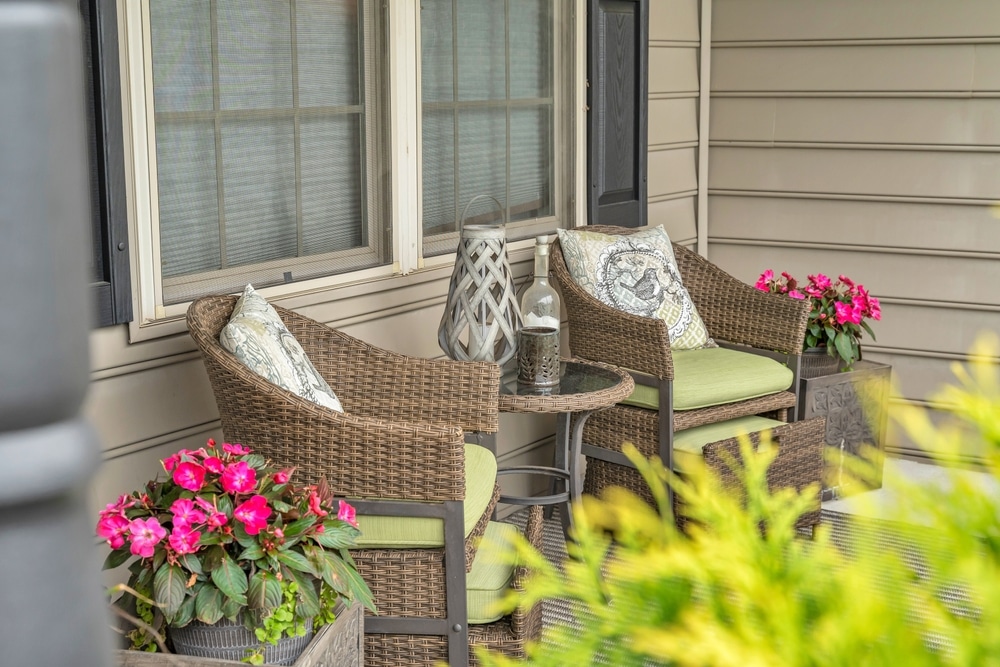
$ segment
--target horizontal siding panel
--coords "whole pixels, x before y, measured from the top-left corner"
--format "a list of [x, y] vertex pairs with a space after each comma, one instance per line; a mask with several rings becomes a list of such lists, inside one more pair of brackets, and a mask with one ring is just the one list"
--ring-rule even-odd
[[197, 347], [187, 334], [181, 334], [138, 343], [128, 344], [128, 326], [104, 327], [92, 330], [89, 336], [90, 368], [92, 372], [101, 372], [137, 364], [146, 364], [170, 357], [195, 351]]
[[696, 197], [687, 197], [648, 204], [648, 226], [662, 226], [673, 241], [682, 241], [697, 237], [696, 218]]
[[993, 146], [1000, 146], [1000, 99], [992, 98], [966, 99], [944, 98], [916, 99], [909, 98], [773, 99], [717, 98], [712, 100], [711, 141], [754, 141]]
[[1000, 312], [964, 309], [959, 306], [948, 308], [929, 307], [916, 304], [884, 303], [882, 321], [873, 323], [878, 345], [896, 349], [917, 350], [958, 355], [966, 355], [978, 336], [986, 332], [1000, 332]]
[[713, 41], [803, 40], [941, 38], [974, 38], [984, 35], [984, 26], [1000, 26], [1000, 4], [993, 0], [840, 0], [834, 2], [816, 2], [761, 0], [713, 0]]
[[954, 384], [955, 380], [951, 367], [954, 362], [950, 359], [911, 356], [902, 354], [878, 352], [864, 355], [866, 359], [890, 364], [893, 368], [893, 380], [900, 396], [913, 400], [930, 400], [945, 384]]
[[776, 240], [809, 243], [854, 244], [860, 242], [870, 246], [962, 251], [1000, 252], [1000, 223], [988, 205], [960, 205], [768, 197], [712, 196], [710, 200], [711, 222], [710, 237], [767, 241]]
[[[973, 91], [993, 91], [1000, 90], [1000, 44], [976, 45], [975, 50], [976, 64]], [[993, 34], [1000, 32], [1000, 23], [993, 23]]]
[[769, 142], [773, 141], [777, 99], [712, 97], [710, 107], [710, 141], [748, 141]]
[[653, 95], [659, 93], [672, 93], [695, 92], [699, 90], [698, 61], [698, 49], [685, 47], [664, 47], [652, 46], [649, 50], [649, 72], [648, 79], [649, 93]]
[[866, 285], [874, 296], [1000, 306], [1000, 292], [995, 288], [1000, 282], [1000, 262], [988, 259], [881, 254], [851, 251], [836, 251], [799, 248], [746, 246], [717, 242], [709, 244], [709, 259], [744, 282], [753, 283], [764, 269], [786, 271], [794, 276], [800, 277], [819, 272], [832, 276], [843, 274]]
[[955, 198], [1000, 199], [1000, 153], [964, 153], [949, 151], [915, 151], [728, 147], [716, 146], [710, 152], [709, 188], [777, 192], [785, 192]]
[[713, 92], [749, 92], [772, 91], [803, 92], [893, 92], [926, 91], [953, 92], [973, 90], [973, 78], [976, 62], [976, 47], [972, 45], [936, 45], [932, 46], [889, 45], [885, 46], [822, 46], [713, 48], [711, 88]]
[[[426, 308], [416, 309], [396, 315], [352, 326], [343, 327], [343, 331], [348, 334], [375, 346], [420, 358], [435, 358], [443, 354], [437, 340], [437, 329], [447, 302], [443, 301]], [[331, 385], [335, 392], [337, 387]]]
[[687, 142], [694, 142], [698, 140], [697, 114], [697, 103], [695, 99], [673, 99], [650, 100], [648, 106], [648, 145], [652, 145]]
[[700, 37], [699, 22], [699, 0], [654, 0], [650, 3], [649, 12], [649, 41], [698, 41]]
[[84, 412], [96, 429], [104, 449], [110, 449], [148, 440], [196, 425], [208, 423], [218, 418], [218, 413], [202, 359], [198, 358], [153, 369], [91, 382]]
[[653, 197], [691, 191], [697, 189], [697, 180], [695, 154], [695, 148], [651, 151], [648, 156], [648, 196]]
[[[924, 459], [935, 457], [939, 460], [953, 459], [936, 439], [923, 431], [917, 432], [913, 438], [903, 426], [904, 413], [900, 406], [890, 406], [886, 439], [890, 453], [900, 453], [904, 455]], [[968, 438], [962, 439], [962, 450], [958, 458], [965, 462], [976, 459], [984, 460], [989, 450], [982, 442], [981, 436], [971, 432]], [[953, 414], [943, 410], [924, 408], [924, 414], [937, 428], [954, 428], [956, 423]]]

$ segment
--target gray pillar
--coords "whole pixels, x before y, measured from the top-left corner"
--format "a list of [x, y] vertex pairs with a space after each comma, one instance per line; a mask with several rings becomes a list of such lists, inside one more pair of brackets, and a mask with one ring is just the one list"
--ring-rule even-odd
[[0, 664], [14, 666], [110, 665], [108, 620], [93, 533], [94, 518], [87, 513], [84, 490], [99, 461], [99, 446], [80, 414], [89, 376], [88, 336], [93, 308], [85, 265], [90, 251], [81, 29], [76, 2], [0, 0], [0, 290], [0, 544]]

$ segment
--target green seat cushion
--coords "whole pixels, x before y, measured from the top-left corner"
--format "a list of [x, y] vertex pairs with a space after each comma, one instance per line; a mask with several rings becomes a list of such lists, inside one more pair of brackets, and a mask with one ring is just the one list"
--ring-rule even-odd
[[[359, 513], [357, 519], [361, 535], [357, 540], [357, 548], [435, 548], [444, 546], [443, 520], [434, 518], [383, 516], [363, 516]], [[464, 507], [464, 521], [465, 537], [469, 535], [488, 507], [494, 490], [497, 473], [496, 457], [486, 448], [468, 443], [465, 447], [465, 479], [466, 493]]]
[[490, 522], [479, 548], [471, 570], [467, 576], [467, 600], [468, 620], [469, 624], [486, 624], [497, 620], [504, 615], [499, 604], [505, 595], [512, 582], [516, 562], [512, 540], [513, 536], [519, 532], [516, 526], [504, 523]]
[[[737, 402], [767, 395], [786, 390], [792, 385], [793, 373], [788, 367], [773, 359], [755, 354], [724, 348], [706, 348], [694, 350], [672, 350], [674, 370], [673, 393], [673, 407], [675, 411], [691, 410]], [[628, 405], [656, 410], [659, 405], [659, 389], [637, 384], [632, 394], [622, 402]]]
[[675, 432], [673, 442], [673, 467], [676, 472], [687, 472], [692, 470], [702, 458], [702, 449], [707, 444], [780, 426], [783, 422], [757, 416], [748, 416], [696, 427]]

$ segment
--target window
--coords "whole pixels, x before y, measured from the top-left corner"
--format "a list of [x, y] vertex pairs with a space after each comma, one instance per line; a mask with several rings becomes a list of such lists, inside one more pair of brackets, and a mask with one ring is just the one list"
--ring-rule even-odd
[[[578, 125], [569, 111], [580, 64], [571, 57], [579, 28], [571, 17], [582, 0], [276, 0], [274, 0], [140, 0], [124, 3], [130, 149], [140, 326], [182, 317], [187, 302], [202, 294], [239, 291], [247, 282], [284, 294], [405, 273], [423, 267], [423, 258], [454, 253], [463, 209], [477, 194], [494, 197], [510, 221], [509, 238], [525, 238], [572, 222]], [[488, 214], [491, 204], [470, 210], [471, 221]]]

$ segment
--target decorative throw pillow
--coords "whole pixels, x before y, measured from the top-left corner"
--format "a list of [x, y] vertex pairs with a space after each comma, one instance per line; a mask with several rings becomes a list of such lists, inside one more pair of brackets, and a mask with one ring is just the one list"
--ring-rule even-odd
[[248, 368], [277, 386], [323, 406], [343, 413], [341, 404], [327, 383], [313, 365], [298, 342], [285, 326], [274, 308], [248, 284], [243, 294], [237, 302], [229, 321], [220, 334], [220, 343]]
[[626, 235], [608, 235], [580, 229], [574, 230], [558, 230], [563, 255], [572, 278], [586, 291], [607, 305], [632, 314], [663, 319], [667, 324], [671, 346], [676, 349], [692, 349], [706, 347], [716, 347], [683, 284], [668, 235], [661, 226]]

